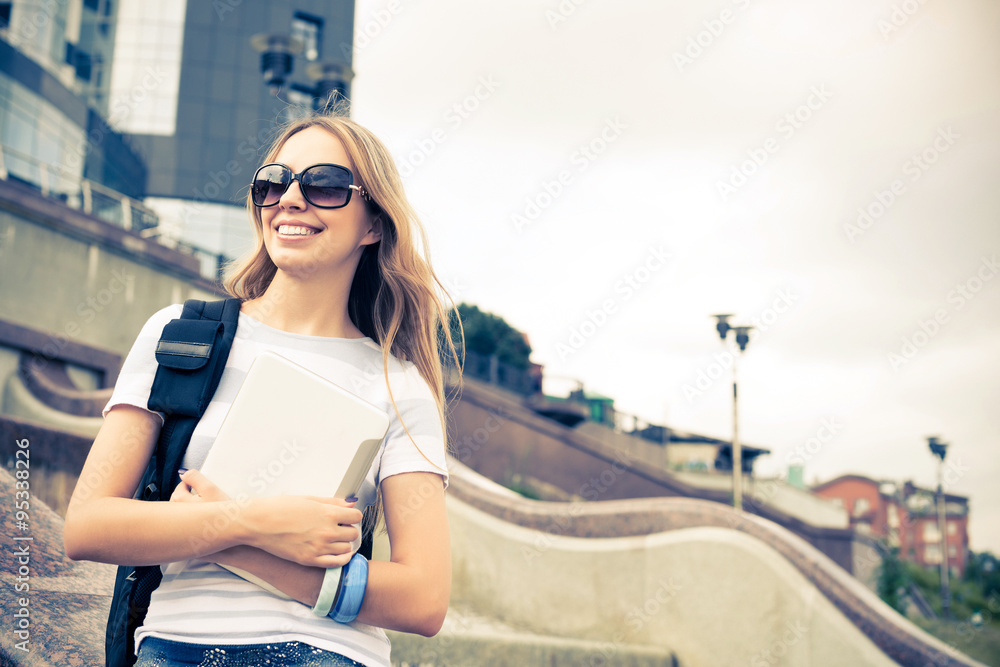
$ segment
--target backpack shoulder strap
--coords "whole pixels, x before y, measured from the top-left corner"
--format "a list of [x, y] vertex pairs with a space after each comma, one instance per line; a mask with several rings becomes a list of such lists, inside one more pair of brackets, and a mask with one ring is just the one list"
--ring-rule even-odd
[[192, 432], [216, 390], [225, 367], [236, 331], [241, 301], [235, 298], [209, 302], [191, 299], [185, 302], [180, 318], [172, 320], [166, 325], [157, 344], [156, 355], [158, 364], [148, 404], [148, 408], [165, 413], [165, 420], [155, 451], [156, 474], [152, 483], [144, 489], [143, 498], [153, 500], [169, 493]]
[[[219, 383], [236, 331], [241, 302], [238, 298], [209, 302], [190, 300], [185, 303], [181, 317], [166, 324], [157, 345], [156, 356], [158, 364], [148, 406], [165, 413], [165, 422], [156, 445], [155, 453], [142, 479], [140, 498], [147, 500], [166, 500], [176, 480], [176, 472], [194, 429]], [[135, 662], [134, 633], [145, 617], [151, 593], [160, 584], [161, 572], [159, 566], [134, 567], [119, 566], [106, 631], [106, 666], [111, 667], [128, 667]]]

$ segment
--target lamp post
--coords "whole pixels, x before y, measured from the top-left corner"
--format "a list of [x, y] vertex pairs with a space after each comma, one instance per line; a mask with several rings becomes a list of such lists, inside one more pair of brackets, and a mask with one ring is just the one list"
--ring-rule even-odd
[[251, 41], [252, 48], [261, 53], [261, 71], [265, 83], [270, 89], [272, 94], [277, 96], [285, 82], [286, 77], [292, 72], [294, 56], [299, 54], [303, 49], [304, 44], [301, 37], [281, 34], [272, 34], [262, 33], [252, 36]]
[[745, 351], [749, 338], [750, 326], [732, 326], [728, 321], [732, 314], [718, 314], [713, 316], [717, 321], [716, 328], [724, 344], [729, 331], [733, 331], [735, 340], [738, 350], [733, 356], [732, 372], [733, 376], [733, 432], [731, 449], [733, 484], [733, 505], [735, 509], [742, 510], [742, 456], [738, 425], [738, 402], [737, 361], [740, 354]]
[[306, 68], [306, 75], [315, 82], [315, 91], [314, 95], [319, 110], [336, 104], [339, 99], [347, 100], [347, 91], [354, 74], [350, 66], [344, 63], [328, 61], [310, 63]]
[[948, 444], [941, 442], [937, 436], [931, 436], [927, 438], [931, 453], [939, 458], [938, 471], [937, 500], [938, 522], [941, 539], [941, 551], [942, 551], [940, 568], [942, 616], [950, 619], [950, 592], [948, 580], [949, 575], [948, 568], [948, 558], [946, 524], [946, 511], [943, 487], [943, 477], [944, 461]]

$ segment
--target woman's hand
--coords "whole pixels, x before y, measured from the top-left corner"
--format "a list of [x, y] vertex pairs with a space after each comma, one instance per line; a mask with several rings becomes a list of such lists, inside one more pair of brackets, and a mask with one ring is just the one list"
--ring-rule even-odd
[[349, 503], [340, 499], [299, 496], [278, 496], [249, 500], [238, 520], [248, 531], [247, 544], [255, 546], [281, 558], [306, 566], [328, 568], [346, 565], [352, 555], [351, 542], [359, 536], [359, 530], [353, 526], [362, 520], [362, 512], [354, 508], [355, 502]]
[[180, 477], [181, 481], [171, 494], [170, 502], [191, 502], [224, 501], [230, 500], [229, 496], [198, 470], [185, 470]]
[[[280, 496], [249, 499], [244, 497], [233, 500], [198, 470], [188, 470], [181, 476], [181, 480], [171, 495], [171, 502], [228, 502], [236, 507], [229, 519], [243, 527], [244, 544], [256, 547], [282, 558], [302, 565], [327, 568], [345, 565], [352, 557], [351, 541], [358, 537], [358, 530], [352, 525], [361, 522], [362, 513], [353, 507], [356, 503], [336, 499], [302, 496]], [[202, 557], [207, 562], [220, 562], [227, 559], [228, 554], [220, 552]]]

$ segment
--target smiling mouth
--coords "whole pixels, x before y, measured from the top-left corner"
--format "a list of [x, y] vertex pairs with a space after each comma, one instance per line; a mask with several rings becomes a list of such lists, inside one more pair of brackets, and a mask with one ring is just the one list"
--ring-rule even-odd
[[277, 231], [279, 235], [294, 236], [304, 236], [313, 235], [319, 233], [319, 230], [303, 226], [283, 224], [278, 227]]

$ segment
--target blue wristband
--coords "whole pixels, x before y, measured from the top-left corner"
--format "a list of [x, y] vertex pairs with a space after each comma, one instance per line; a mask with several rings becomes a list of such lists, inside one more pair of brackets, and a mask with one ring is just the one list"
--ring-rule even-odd
[[366, 590], [368, 574], [368, 562], [361, 554], [356, 553], [344, 568], [339, 592], [329, 617], [340, 623], [350, 623], [356, 618], [361, 608]]
[[318, 595], [316, 604], [313, 609], [313, 613], [317, 616], [324, 617], [328, 615], [332, 608], [338, 593], [343, 571], [342, 567], [328, 568], [325, 573], [321, 589]]

